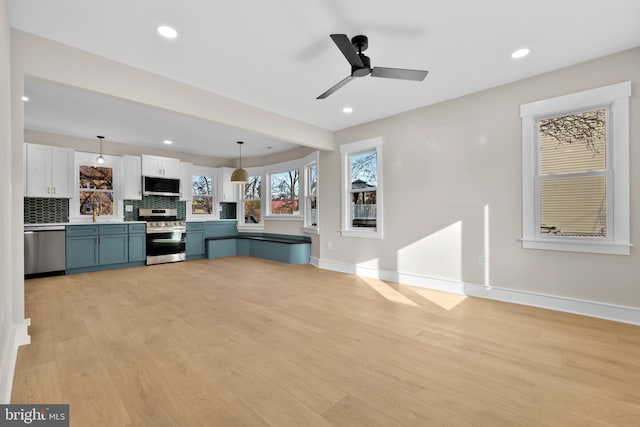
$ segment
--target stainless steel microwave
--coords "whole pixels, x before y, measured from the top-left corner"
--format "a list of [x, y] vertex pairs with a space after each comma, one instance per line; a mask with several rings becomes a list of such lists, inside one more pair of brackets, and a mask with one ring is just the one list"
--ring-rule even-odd
[[175, 196], [180, 196], [180, 179], [173, 179], [143, 176], [143, 195]]

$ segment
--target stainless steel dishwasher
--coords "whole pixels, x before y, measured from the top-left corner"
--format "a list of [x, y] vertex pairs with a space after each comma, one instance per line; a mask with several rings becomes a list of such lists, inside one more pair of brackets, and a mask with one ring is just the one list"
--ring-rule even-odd
[[24, 248], [25, 276], [48, 273], [55, 274], [65, 273], [64, 272], [66, 266], [65, 225], [25, 225], [24, 230]]

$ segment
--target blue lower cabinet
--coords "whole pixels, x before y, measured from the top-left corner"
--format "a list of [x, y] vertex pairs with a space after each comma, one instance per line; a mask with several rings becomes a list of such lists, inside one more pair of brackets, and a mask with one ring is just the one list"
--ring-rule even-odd
[[205, 224], [201, 222], [187, 222], [186, 229], [186, 255], [187, 259], [205, 258]]
[[130, 234], [128, 247], [129, 257], [128, 262], [146, 262], [146, 234]]
[[130, 224], [129, 227], [128, 246], [129, 262], [146, 262], [146, 224]]
[[99, 255], [100, 265], [117, 264], [127, 263], [129, 261], [128, 252], [128, 235], [101, 235], [99, 238]]
[[67, 237], [66, 242], [66, 270], [71, 269], [98, 266], [99, 262], [97, 236], [79, 236], [75, 237]]
[[125, 267], [136, 265], [143, 265], [146, 258], [146, 236], [144, 227], [135, 229], [133, 234], [129, 234], [129, 225], [121, 224], [66, 226], [66, 273], [69, 274]]

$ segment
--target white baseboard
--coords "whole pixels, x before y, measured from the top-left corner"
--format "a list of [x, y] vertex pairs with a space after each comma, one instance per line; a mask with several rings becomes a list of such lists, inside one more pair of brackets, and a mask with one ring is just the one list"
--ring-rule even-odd
[[416, 275], [401, 273], [394, 271], [354, 265], [335, 261], [313, 258], [310, 263], [319, 268], [367, 277], [414, 286], [453, 293], [548, 309], [616, 321], [629, 324], [640, 325], [640, 309], [638, 308], [550, 295], [541, 294], [505, 288], [498, 288], [479, 284], [453, 281]]
[[9, 335], [7, 340], [4, 354], [0, 355], [1, 359], [0, 364], [0, 404], [9, 404], [11, 399], [12, 388], [18, 350], [18, 346], [30, 344], [31, 340], [28, 334], [28, 327], [30, 324], [30, 319], [25, 319], [24, 324], [20, 325], [11, 325]]

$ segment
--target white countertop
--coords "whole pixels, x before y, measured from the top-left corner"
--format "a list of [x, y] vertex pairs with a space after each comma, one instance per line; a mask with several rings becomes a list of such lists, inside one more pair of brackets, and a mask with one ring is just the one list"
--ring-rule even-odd
[[53, 223], [25, 223], [24, 227], [36, 228], [39, 227], [66, 226], [71, 225], [97, 225], [120, 224], [134, 224], [138, 223], [145, 224], [145, 221], [135, 221], [113, 220], [108, 221], [84, 222], [75, 222]]

